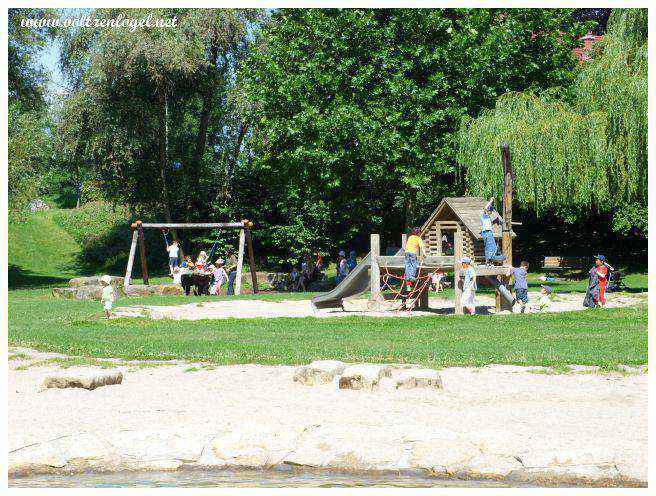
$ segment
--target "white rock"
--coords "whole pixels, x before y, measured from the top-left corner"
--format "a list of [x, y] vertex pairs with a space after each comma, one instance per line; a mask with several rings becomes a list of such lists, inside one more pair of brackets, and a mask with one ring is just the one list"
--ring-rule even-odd
[[67, 375], [54, 375], [46, 377], [42, 385], [42, 389], [57, 388], [82, 388], [92, 390], [103, 386], [121, 384], [123, 377], [121, 371], [111, 372], [102, 372], [93, 371]]
[[413, 448], [412, 455], [410, 459], [410, 467], [413, 468], [427, 470], [437, 475], [454, 475], [463, 471], [466, 467], [468, 462], [481, 453], [478, 447], [464, 439], [437, 439], [423, 440], [413, 443]]
[[406, 467], [405, 458], [407, 458], [405, 447], [396, 434], [388, 429], [366, 426], [366, 443], [361, 439], [364, 434], [362, 425], [341, 425], [331, 424], [314, 427], [305, 431], [299, 439], [295, 449], [284, 458], [283, 462], [287, 464], [314, 467], [332, 468], [342, 470], [393, 470]]
[[332, 360], [321, 360], [319, 361], [315, 361], [306, 366], [298, 367], [295, 372], [293, 380], [302, 384], [310, 386], [329, 383], [333, 380], [335, 376], [340, 375], [347, 366], [344, 362]]
[[31, 473], [47, 473], [57, 469], [64, 469], [68, 471], [103, 470], [115, 470], [119, 467], [120, 459], [112, 445], [92, 433], [82, 432], [82, 433], [65, 436], [17, 450], [9, 455], [9, 469], [10, 475], [27, 475]]
[[372, 364], [359, 364], [346, 367], [343, 372], [339, 380], [339, 389], [362, 389], [371, 390], [377, 387], [381, 378], [391, 376], [391, 370], [389, 366]]
[[482, 453], [465, 463], [463, 469], [463, 474], [469, 477], [482, 478], [504, 478], [514, 471], [523, 469], [522, 465], [515, 457], [488, 453]]
[[395, 379], [396, 379], [396, 388], [402, 388], [406, 389], [413, 388], [429, 388], [442, 389], [442, 382], [438, 371], [431, 369], [409, 369], [400, 371]]
[[292, 452], [303, 429], [270, 425], [247, 425], [243, 426], [237, 426], [232, 430], [218, 435], [204, 451], [203, 455], [199, 461], [199, 465], [217, 467], [231, 467], [264, 468], [279, 465], [288, 453]]
[[[97, 275], [95, 276], [81, 277], [73, 278], [69, 280], [69, 287], [92, 286], [99, 286], [102, 275]], [[123, 277], [117, 276], [110, 276], [111, 280], [111, 285], [116, 286], [121, 286], [124, 280]]]

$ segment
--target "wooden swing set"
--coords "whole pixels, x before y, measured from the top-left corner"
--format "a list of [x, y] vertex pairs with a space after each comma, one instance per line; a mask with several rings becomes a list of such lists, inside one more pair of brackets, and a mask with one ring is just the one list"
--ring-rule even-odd
[[257, 277], [252, 242], [251, 229], [254, 223], [245, 219], [240, 222], [210, 223], [144, 223], [138, 220], [131, 225], [132, 236], [129, 256], [124, 279], [124, 287], [128, 288], [131, 282], [132, 272], [136, 251], [137, 241], [139, 245], [143, 284], [149, 286], [149, 280], [146, 256], [146, 250], [144, 238], [144, 229], [240, 229], [239, 245], [236, 272], [235, 287], [235, 295], [241, 294], [242, 274], [245, 246], [248, 251], [248, 260], [252, 281], [253, 293], [258, 293]]

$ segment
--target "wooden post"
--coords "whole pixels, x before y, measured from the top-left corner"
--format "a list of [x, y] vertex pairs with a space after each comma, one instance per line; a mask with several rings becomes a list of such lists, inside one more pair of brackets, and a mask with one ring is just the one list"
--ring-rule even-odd
[[380, 291], [380, 267], [378, 262], [378, 258], [380, 255], [380, 238], [379, 234], [371, 234], [370, 239], [371, 248], [370, 251], [370, 258], [371, 262], [370, 277], [371, 300], [379, 299]]
[[437, 256], [442, 256], [442, 232], [441, 227], [438, 223], [435, 226], [437, 241]]
[[513, 175], [509, 147], [505, 142], [501, 147], [504, 173], [503, 208], [503, 215], [504, 227], [502, 231], [502, 254], [506, 257], [505, 264], [512, 266], [512, 213], [513, 191]]
[[251, 274], [253, 293], [258, 293], [258, 289], [257, 274], [255, 266], [255, 262], [250, 229], [246, 228], [244, 229], [247, 243], [248, 256], [249, 260], [249, 265]]
[[237, 262], [235, 288], [235, 295], [241, 294], [242, 274], [243, 261], [245, 240], [245, 229], [240, 229], [239, 244], [238, 258]]
[[407, 241], [407, 234], [403, 233], [401, 237], [401, 250], [405, 250], [405, 248]]
[[136, 249], [138, 234], [135, 228], [137, 227], [133, 224], [131, 227], [132, 233], [132, 238], [129, 255], [126, 271], [124, 279], [124, 287], [127, 288], [130, 284], [133, 265]]
[[146, 252], [144, 238], [143, 230], [141, 221], [136, 222], [138, 233], [140, 252], [140, 256], [142, 269], [142, 273], [143, 283], [148, 286], [149, 282], [149, 279], [146, 258]]
[[462, 296], [461, 273], [462, 268], [460, 260], [463, 256], [463, 237], [461, 229], [454, 232], [454, 284], [455, 300], [454, 304], [455, 310], [455, 314], [462, 315], [463, 313]]
[[430, 282], [429, 280], [425, 287], [422, 291], [419, 296], [419, 301], [418, 308], [424, 310], [430, 309], [429, 308], [429, 302]]
[[[513, 191], [513, 174], [510, 153], [508, 143], [501, 144], [502, 159], [504, 172], [503, 204], [503, 218], [504, 224], [501, 243], [502, 247], [502, 254], [506, 257], [504, 265], [512, 266], [513, 262], [512, 237], [512, 213]], [[495, 300], [495, 308], [497, 312], [504, 310], [512, 311], [512, 305], [503, 298], [498, 290], [496, 291]], [[511, 278], [506, 276], [498, 276], [499, 281], [506, 286]]]

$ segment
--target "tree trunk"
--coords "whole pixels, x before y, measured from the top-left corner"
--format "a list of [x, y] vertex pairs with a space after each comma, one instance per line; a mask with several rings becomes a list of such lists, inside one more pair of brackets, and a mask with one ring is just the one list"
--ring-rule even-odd
[[[189, 175], [198, 177], [201, 172], [201, 162], [205, 150], [207, 139], [207, 134], [212, 106], [215, 93], [215, 87], [213, 75], [216, 68], [219, 46], [216, 29], [212, 29], [211, 42], [209, 58], [210, 66], [207, 70], [205, 87], [201, 94], [203, 102], [201, 113], [199, 119], [199, 124], [195, 148], [191, 161]], [[198, 210], [200, 206], [196, 198], [191, 198], [188, 204], [187, 211], [189, 216], [194, 211]]]
[[225, 181], [223, 189], [223, 196], [226, 202], [230, 194], [232, 178], [241, 149], [242, 144], [249, 127], [248, 122], [244, 121], [240, 126], [235, 146], [227, 161], [226, 168]]
[[160, 177], [162, 189], [162, 198], [164, 202], [165, 217], [167, 222], [172, 222], [169, 194], [166, 175], [167, 165], [168, 160], [167, 153], [168, 130], [167, 121], [167, 98], [165, 89], [160, 89], [159, 97], [160, 109], [158, 117], [159, 119], [159, 147]]

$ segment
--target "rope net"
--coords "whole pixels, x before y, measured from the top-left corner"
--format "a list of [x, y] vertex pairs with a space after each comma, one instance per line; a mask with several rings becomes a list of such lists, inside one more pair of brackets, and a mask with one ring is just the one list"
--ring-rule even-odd
[[[385, 310], [392, 310], [396, 312], [404, 311], [411, 312], [418, 304], [420, 296], [424, 291], [428, 291], [433, 276], [440, 269], [436, 269], [431, 272], [419, 266], [416, 279], [409, 281], [406, 280], [404, 271], [403, 275], [398, 275], [390, 271], [388, 267], [380, 267], [381, 271], [381, 283], [380, 290], [371, 296], [374, 296], [369, 303], [369, 310], [373, 310], [373, 305], [378, 305], [383, 301], [387, 303]], [[392, 293], [392, 298], [385, 298], [383, 294], [387, 291]]]

